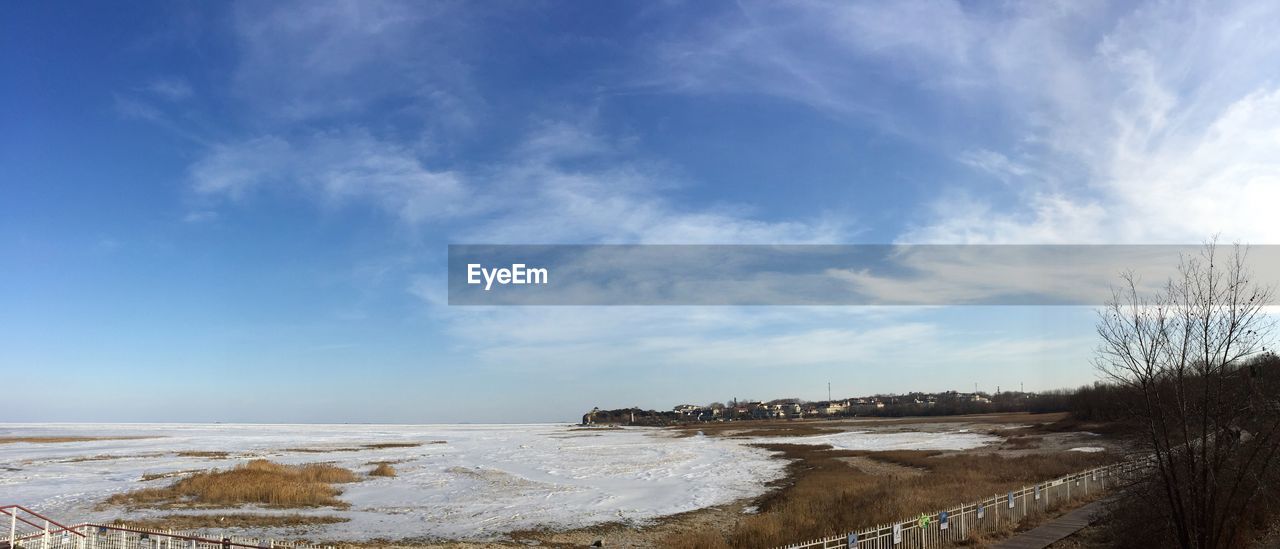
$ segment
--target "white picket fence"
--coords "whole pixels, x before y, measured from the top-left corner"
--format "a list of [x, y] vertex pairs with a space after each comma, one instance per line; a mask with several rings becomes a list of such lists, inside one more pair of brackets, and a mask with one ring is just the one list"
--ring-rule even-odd
[[949, 510], [923, 514], [897, 522], [801, 543], [786, 545], [783, 549], [931, 549], [945, 547], [969, 539], [980, 533], [989, 533], [1033, 515], [1042, 514], [1066, 502], [1098, 494], [1122, 481], [1123, 476], [1137, 468], [1134, 463], [1126, 462], [1093, 469], [960, 506]]

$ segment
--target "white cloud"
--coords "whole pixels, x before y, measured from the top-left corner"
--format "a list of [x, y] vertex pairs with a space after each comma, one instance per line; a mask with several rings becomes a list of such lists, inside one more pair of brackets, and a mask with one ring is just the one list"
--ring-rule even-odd
[[476, 10], [458, 9], [461, 5], [449, 2], [417, 3], [376, 0], [372, 1], [302, 2], [266, 4], [254, 3], [237, 4], [234, 19], [234, 34], [242, 56], [235, 72], [234, 90], [260, 114], [281, 123], [328, 120], [345, 115], [366, 115], [389, 102], [409, 105], [397, 114], [458, 133], [473, 124], [478, 98], [471, 88], [470, 54], [477, 50], [472, 41], [482, 35], [471, 31], [470, 20]]
[[[967, 14], [953, 3], [908, 1], [887, 3], [811, 2], [788, 3], [768, 2], [743, 2], [734, 4], [736, 9], [695, 28], [678, 27], [672, 36], [649, 47], [651, 67], [638, 80], [640, 85], [655, 86], [691, 93], [761, 93], [789, 99], [836, 113], [866, 115], [889, 127], [897, 127], [882, 95], [900, 78], [938, 77], [937, 66], [965, 66], [976, 38]], [[867, 64], [877, 65], [874, 79]]]
[[492, 217], [459, 234], [465, 241], [491, 243], [660, 243], [683, 244], [802, 243], [844, 241], [850, 233], [850, 221], [820, 218], [802, 221], [767, 221], [756, 218], [754, 211], [731, 203], [683, 207], [664, 197], [667, 192], [692, 184], [664, 165], [635, 155], [623, 144], [592, 131], [588, 124], [545, 123], [524, 140], [511, 159], [493, 175], [496, 195], [487, 202], [498, 205]]
[[[692, 185], [673, 168], [629, 149], [623, 139], [602, 136], [587, 123], [545, 121], [484, 166], [446, 165], [414, 144], [467, 132], [484, 116], [484, 100], [472, 87], [472, 36], [466, 18], [449, 4], [403, 5], [386, 1], [295, 5], [243, 4], [236, 10], [236, 37], [243, 56], [232, 88], [263, 119], [253, 121], [257, 137], [221, 141], [190, 167], [194, 192], [211, 200], [248, 200], [259, 192], [291, 192], [328, 207], [373, 207], [406, 224], [442, 223], [434, 229], [456, 241], [503, 243], [590, 242], [693, 243], [843, 243], [852, 234], [850, 221], [821, 217], [778, 220], [733, 202], [681, 203], [670, 191]], [[1012, 28], [993, 31], [996, 14], [974, 14], [950, 2], [896, 2], [887, 4], [744, 4], [739, 26], [716, 23], [692, 42], [664, 44], [656, 62], [668, 70], [644, 82], [694, 93], [766, 93], [846, 116], [864, 116], [892, 132], [919, 134], [897, 109], [895, 85], [911, 82], [940, 95], [967, 101], [998, 89], [997, 99], [1034, 112], [1027, 123], [1040, 141], [1014, 151], [991, 144], [969, 144], [946, 155], [1013, 179], [1037, 174], [1038, 184], [1053, 185], [1066, 177], [1045, 177], [1044, 150], [1067, 151], [1090, 136], [1096, 118], [1074, 121], [1094, 100], [1087, 70], [1056, 49], [1083, 18], [1070, 3], [1054, 6], [1059, 14], [1028, 14]], [[854, 327], [840, 325], [876, 310], [790, 308], [786, 310], [673, 308], [446, 308], [443, 277], [421, 273], [401, 286], [443, 320], [453, 339], [487, 363], [531, 367], [663, 364], [680, 367], [832, 364], [879, 359], [906, 350], [923, 363], [933, 356], [990, 356], [979, 344], [944, 345], [935, 326], [918, 321]], [[1073, 189], [1029, 188], [1030, 211], [998, 212], [984, 202], [940, 215], [941, 222], [917, 229], [921, 238], [1002, 241], [1010, 233], [1063, 242], [1087, 233], [1105, 239], [1109, 212], [1103, 203], [1077, 198]], [[396, 112], [394, 123], [356, 127], [349, 119], [375, 110]], [[400, 131], [401, 111], [448, 132]], [[1030, 343], [1001, 356], [1011, 363], [1046, 346]], [[867, 73], [851, 57], [876, 69]]]
[[842, 241], [849, 232], [849, 222], [829, 218], [810, 221], [767, 221], [754, 218], [750, 210], [730, 204], [680, 208], [662, 194], [677, 185], [677, 178], [661, 165], [632, 158], [632, 153], [576, 124], [542, 124], [517, 146], [510, 156], [493, 168], [465, 172], [430, 169], [415, 150], [381, 140], [363, 131], [324, 133], [290, 141], [273, 135], [215, 146], [189, 169], [192, 188], [202, 196], [238, 200], [258, 191], [283, 188], [297, 191], [332, 208], [361, 203], [373, 204], [411, 226], [431, 221], [466, 220], [447, 229], [459, 240], [480, 243], [800, 243]]
[[445, 170], [434, 170], [426, 166], [413, 150], [377, 139], [362, 130], [338, 133], [317, 134], [291, 142], [277, 136], [266, 136], [215, 146], [190, 168], [191, 185], [196, 192], [204, 196], [238, 199], [265, 188], [288, 188], [331, 207], [344, 206], [353, 202], [370, 203], [408, 224], [438, 221], [468, 212], [472, 207], [469, 189], [458, 174]]
[[[770, 95], [841, 115], [857, 117], [1015, 184], [1002, 189], [947, 189], [899, 239], [903, 242], [977, 242], [1104, 243], [1197, 242], [1213, 234], [1259, 243], [1280, 242], [1280, 228], [1265, 205], [1280, 197], [1280, 85], [1266, 69], [1280, 54], [1280, 6], [1257, 2], [1106, 4], [1085, 1], [1004, 5], [921, 2], [743, 2], [736, 13], [659, 44], [647, 84], [693, 93], [746, 93]], [[975, 144], [944, 121], [957, 120], [986, 125], [988, 142]]]
[[998, 211], [988, 202], [971, 199], [957, 199], [939, 200], [929, 206], [931, 223], [908, 230], [898, 238], [900, 243], [925, 244], [999, 244], [1022, 243], [1051, 244], [1098, 244], [1115, 243], [1126, 240], [1114, 231], [1110, 208], [1097, 201], [1075, 198], [1059, 193], [1031, 192], [1014, 211]]
[[193, 210], [183, 216], [183, 221], [187, 223], [201, 223], [208, 222], [218, 219], [218, 212], [210, 210]]
[[842, 240], [847, 230], [845, 224], [830, 220], [812, 222], [790, 221], [765, 221], [752, 218], [750, 211], [730, 206], [703, 208], [677, 206], [654, 190], [669, 184], [637, 166], [616, 166], [594, 170], [580, 170], [558, 165], [517, 167], [508, 173], [510, 182], [520, 184], [518, 194], [508, 195], [509, 203], [493, 218], [459, 234], [465, 241], [483, 243], [636, 243], [700, 244], [836, 242]]
[[175, 135], [201, 145], [208, 145], [207, 141], [199, 132], [193, 131], [184, 123], [175, 122], [176, 117], [159, 106], [153, 101], [145, 100], [140, 97], [123, 94], [115, 94], [113, 98], [113, 106], [116, 113], [123, 118], [133, 120], [140, 120], [164, 129]]
[[[903, 246], [895, 249], [891, 257], [893, 275], [865, 269], [831, 269], [827, 275], [848, 283], [874, 302], [949, 305], [987, 303], [1046, 303], [1100, 305], [1112, 297], [1112, 289], [1122, 273], [1132, 272], [1144, 289], [1152, 290], [1173, 276], [1182, 254], [1193, 255], [1200, 250], [1193, 246]], [[1266, 249], [1259, 249], [1253, 258], [1255, 272], [1268, 276], [1280, 274], [1280, 257]]]
[[964, 151], [957, 159], [962, 163], [991, 174], [1008, 181], [1013, 178], [1024, 177], [1030, 174], [1031, 170], [1023, 165], [1010, 159], [1002, 153], [984, 149]]
[[487, 41], [505, 35], [488, 31], [508, 18], [520, 17], [518, 10], [491, 11], [466, 3], [349, 2], [238, 5], [231, 22], [240, 55], [231, 88], [259, 117], [255, 137], [220, 141], [189, 169], [192, 187], [203, 197], [238, 199], [263, 190], [289, 188], [331, 207], [370, 203], [409, 224], [447, 221], [440, 231], [451, 238], [474, 242], [661, 242], [668, 243], [833, 242], [846, 240], [851, 223], [835, 219], [773, 220], [734, 202], [683, 203], [669, 198], [669, 191], [691, 185], [676, 170], [632, 150], [625, 136], [604, 135], [595, 130], [591, 114], [540, 119], [537, 111], [527, 120], [503, 120], [499, 132], [523, 137], [480, 163], [466, 163], [450, 153], [488, 115], [487, 100], [474, 84]]
[[[464, 307], [439, 310], [448, 317], [448, 332], [457, 350], [474, 358], [477, 369], [511, 374], [532, 373], [552, 377], [616, 371], [634, 372], [657, 379], [679, 376], [702, 388], [711, 380], [718, 391], [737, 391], [741, 380], [763, 399], [785, 396], [803, 384], [834, 379], [849, 395], [903, 389], [902, 379], [928, 373], [911, 385], [913, 389], [955, 389], [979, 379], [992, 383], [1034, 381], [1033, 387], [1051, 388], [1085, 382], [1088, 375], [1068, 367], [1086, 361], [1090, 343], [1075, 330], [1054, 329], [1040, 334], [1017, 334], [1017, 327], [978, 327], [930, 316], [930, 309], [916, 307], [856, 308], [824, 307], [744, 308], [732, 307]], [[759, 379], [783, 379], [786, 386], [759, 387]], [[696, 394], [697, 398], [712, 399], [716, 395]], [[1064, 318], [1046, 313], [1043, 318]]]
[[158, 78], [151, 81], [145, 88], [145, 90], [163, 99], [174, 102], [184, 100], [192, 96], [193, 92], [189, 84], [186, 80], [179, 78]]
[[448, 305], [447, 279], [437, 275], [415, 275], [412, 279], [408, 290], [410, 294], [431, 306], [436, 307], [444, 306]]
[[162, 112], [158, 109], [144, 102], [121, 95], [116, 95], [113, 102], [115, 110], [118, 114], [125, 118], [142, 120], [155, 123], [165, 122], [165, 118]]
[[1034, 190], [1023, 195], [1020, 206], [1012, 211], [996, 211], [984, 202], [939, 201], [934, 207], [937, 221], [913, 229], [902, 236], [901, 242], [1035, 243], [1193, 243], [1219, 233], [1224, 239], [1263, 244], [1280, 242], [1280, 225], [1271, 222], [1274, 204], [1280, 201], [1280, 87], [1248, 94], [1227, 105], [1205, 126], [1161, 128], [1164, 115], [1154, 111], [1141, 116], [1142, 122], [1124, 118], [1121, 132], [1096, 138], [1112, 148], [1100, 157], [1085, 185], [1070, 191]]

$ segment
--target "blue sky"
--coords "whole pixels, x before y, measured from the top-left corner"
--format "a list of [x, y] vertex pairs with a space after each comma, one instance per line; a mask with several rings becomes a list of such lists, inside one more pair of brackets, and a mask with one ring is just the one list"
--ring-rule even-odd
[[983, 307], [939, 308], [449, 308], [443, 303], [447, 243], [1196, 243], [1212, 235], [1259, 244], [1280, 243], [1274, 207], [1280, 201], [1280, 8], [1266, 3], [904, 2], [429, 3], [10, 3], [0, 8], [0, 121], [0, 372], [10, 389], [0, 408], [8, 420], [481, 422], [570, 420], [593, 405], [659, 407], [732, 398], [823, 397], [828, 380], [841, 394], [1017, 385], [1041, 390], [1091, 381], [1092, 312], [1083, 308]]

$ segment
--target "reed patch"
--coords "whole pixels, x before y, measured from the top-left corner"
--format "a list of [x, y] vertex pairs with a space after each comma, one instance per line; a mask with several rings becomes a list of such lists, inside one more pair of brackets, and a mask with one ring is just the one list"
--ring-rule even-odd
[[369, 476], [390, 477], [396, 477], [397, 473], [393, 466], [386, 462], [377, 464], [373, 470], [369, 472]]
[[142, 489], [110, 496], [102, 505], [109, 506], [123, 506], [129, 508], [212, 508], [256, 504], [275, 508], [326, 507], [347, 508], [348, 504], [338, 499], [341, 489], [333, 485], [359, 481], [360, 477], [350, 470], [329, 464], [285, 465], [258, 458], [231, 469], [197, 472], [176, 481], [167, 487]]
[[179, 451], [176, 455], [180, 457], [191, 457], [213, 459], [224, 459], [229, 457], [230, 453], [225, 451], [203, 451], [191, 450], [189, 451]]
[[[780, 546], [800, 540], [824, 537], [909, 517], [926, 510], [938, 510], [1115, 461], [1116, 457], [1104, 454], [1035, 454], [1011, 457], [979, 452], [953, 454], [931, 451], [858, 451], [834, 450], [827, 446], [772, 444], [762, 446], [792, 460], [788, 477], [778, 482], [777, 489], [759, 500], [759, 513], [744, 517], [719, 535], [709, 535], [705, 532], [682, 532], [670, 534], [660, 545], [666, 547], [685, 547], [716, 548]], [[879, 462], [896, 470], [910, 470], [916, 474], [880, 474], [865, 467], [850, 467], [849, 458]]]
[[325, 453], [348, 452], [357, 452], [367, 450], [374, 450], [421, 447], [425, 444], [444, 444], [446, 441], [431, 441], [427, 442], [389, 442], [367, 443], [356, 446], [314, 447], [303, 447], [287, 448], [283, 451], [298, 453]]
[[348, 522], [348, 518], [329, 515], [273, 514], [253, 514], [249, 513], [217, 514], [171, 514], [153, 518], [122, 520], [115, 521], [114, 525], [151, 530], [188, 530], [221, 528], [274, 528], [324, 525]]
[[37, 444], [52, 443], [68, 443], [98, 441], [135, 440], [158, 438], [151, 436], [20, 436], [9, 436], [7, 437], [0, 437], [0, 444], [25, 443], [33, 443]]

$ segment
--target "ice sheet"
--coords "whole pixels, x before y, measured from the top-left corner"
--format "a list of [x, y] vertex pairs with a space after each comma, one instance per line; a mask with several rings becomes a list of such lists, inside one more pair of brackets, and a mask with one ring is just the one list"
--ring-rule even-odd
[[754, 442], [823, 445], [829, 445], [836, 449], [876, 451], [901, 450], [967, 450], [1000, 441], [999, 437], [962, 431], [942, 432], [895, 432], [851, 431], [838, 433], [799, 437], [755, 438]]
[[[964, 433], [846, 433], [808, 437], [737, 439], [699, 436], [678, 437], [667, 431], [652, 428], [580, 429], [563, 425], [350, 425], [0, 424], [0, 436], [141, 436], [150, 438], [59, 443], [0, 443], [0, 503], [18, 503], [67, 521], [105, 521], [124, 515], [120, 510], [95, 511], [94, 506], [114, 493], [170, 483], [172, 478], [141, 482], [142, 474], [226, 468], [258, 457], [284, 463], [330, 462], [361, 472], [371, 470], [371, 461], [394, 461], [398, 476], [342, 485], [349, 510], [315, 509], [289, 512], [345, 516], [350, 522], [312, 527], [302, 532], [284, 529], [258, 530], [243, 533], [265, 537], [304, 536], [311, 539], [340, 540], [391, 538], [491, 539], [511, 531], [530, 528], [572, 528], [613, 521], [642, 523], [658, 517], [717, 505], [762, 494], [770, 481], [782, 477], [786, 463], [750, 443], [765, 442], [823, 444], [852, 449], [962, 449], [984, 444], [994, 437]], [[422, 442], [419, 447], [308, 452], [298, 450], [355, 448], [367, 443]], [[182, 451], [230, 452], [226, 459], [179, 456]], [[163, 512], [147, 511], [128, 514], [133, 518]]]

